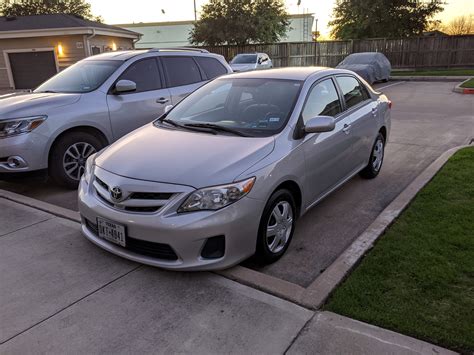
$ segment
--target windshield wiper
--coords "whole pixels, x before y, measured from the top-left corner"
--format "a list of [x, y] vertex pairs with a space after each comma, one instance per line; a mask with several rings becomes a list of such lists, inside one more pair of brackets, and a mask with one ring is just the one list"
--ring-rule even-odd
[[186, 124], [183, 126], [189, 127], [208, 128], [213, 130], [226, 132], [243, 137], [248, 137], [250, 136], [238, 130], [231, 128], [215, 124], [209, 123], [188, 123], [190, 124]]
[[217, 134], [216, 130], [215, 130], [210, 127], [200, 127], [196, 126], [196, 127], [185, 125], [180, 124], [172, 120], [162, 117], [157, 120], [161, 123], [167, 123], [176, 127], [193, 131], [199, 132], [203, 132], [208, 133]]

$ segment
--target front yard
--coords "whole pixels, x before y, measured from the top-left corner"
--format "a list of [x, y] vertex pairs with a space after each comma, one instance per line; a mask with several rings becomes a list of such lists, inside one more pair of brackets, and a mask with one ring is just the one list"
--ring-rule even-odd
[[474, 352], [474, 148], [466, 148], [454, 155], [437, 175], [417, 196], [410, 206], [380, 240], [352, 274], [334, 293], [325, 308], [331, 311], [463, 352]]

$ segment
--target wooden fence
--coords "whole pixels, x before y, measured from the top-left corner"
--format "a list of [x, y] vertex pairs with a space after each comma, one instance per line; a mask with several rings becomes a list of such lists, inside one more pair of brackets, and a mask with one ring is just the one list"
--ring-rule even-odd
[[203, 47], [211, 52], [221, 54], [228, 60], [232, 59], [237, 53], [254, 52], [265, 52], [271, 57], [275, 67], [298, 66], [321, 66], [334, 67], [348, 55], [352, 53], [363, 52], [381, 52], [385, 54], [392, 64], [393, 68], [405, 68], [409, 69], [428, 68], [474, 67], [474, 35], [464, 35], [462, 36], [418, 37], [398, 39], [378, 39], [310, 42], [301, 42], [247, 45], [243, 46], [215, 46]]

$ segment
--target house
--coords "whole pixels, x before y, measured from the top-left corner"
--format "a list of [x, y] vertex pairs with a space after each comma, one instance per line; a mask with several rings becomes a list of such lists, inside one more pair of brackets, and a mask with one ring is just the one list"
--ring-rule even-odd
[[73, 15], [59, 14], [23, 16], [13, 17], [0, 17], [0, 88], [25, 89], [34, 88], [61, 70], [88, 56], [106, 51], [125, 49], [133, 49], [136, 41], [140, 39], [140, 34], [132, 31], [84, 19]]
[[[125, 29], [137, 32], [142, 34], [142, 38], [136, 43], [136, 48], [180, 47], [191, 45], [189, 41], [189, 34], [194, 26], [194, 21], [176, 21], [174, 22], [131, 23], [127, 24], [121, 24], [115, 25]], [[309, 13], [303, 14], [289, 15], [290, 23], [290, 29], [284, 37], [280, 39], [280, 42], [311, 42], [313, 26], [315, 22], [314, 14]]]
[[445, 37], [450, 35], [446, 33], [439, 30], [434, 30], [432, 31], [427, 31], [422, 33], [423, 36], [428, 37]]

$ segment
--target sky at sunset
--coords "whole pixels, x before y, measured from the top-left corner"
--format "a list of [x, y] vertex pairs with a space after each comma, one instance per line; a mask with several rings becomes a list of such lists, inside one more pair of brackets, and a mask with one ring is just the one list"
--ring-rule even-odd
[[[88, 0], [92, 6], [93, 14], [102, 16], [106, 23], [113, 24], [139, 22], [157, 22], [170, 21], [189, 20], [194, 19], [193, 0]], [[327, 25], [331, 15], [335, 0], [301, 0], [301, 5], [297, 7], [297, 0], [286, 0], [285, 2], [289, 13], [294, 14], [306, 12], [313, 12], [318, 20], [318, 29], [325, 38], [329, 32]], [[444, 12], [436, 17], [445, 22], [449, 21], [452, 18], [460, 15], [474, 13], [474, 0], [446, 0], [447, 4]], [[206, 0], [196, 0], [198, 11], [203, 4], [207, 2]]]

